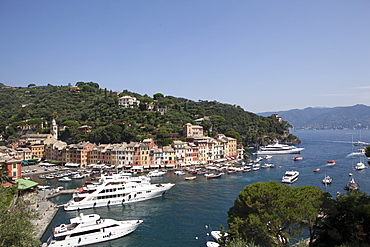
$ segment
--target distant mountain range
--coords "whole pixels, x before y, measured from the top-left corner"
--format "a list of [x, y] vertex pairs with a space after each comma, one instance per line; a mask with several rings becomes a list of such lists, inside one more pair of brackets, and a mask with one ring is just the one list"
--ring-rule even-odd
[[345, 107], [321, 108], [313, 108], [311, 107], [303, 109], [294, 109], [286, 111], [271, 112], [267, 112], [257, 113], [258, 115], [263, 116], [270, 116], [275, 113], [282, 117], [283, 121], [287, 121], [296, 129], [363, 129], [370, 128], [370, 106], [363, 105], [358, 103], [357, 105]]

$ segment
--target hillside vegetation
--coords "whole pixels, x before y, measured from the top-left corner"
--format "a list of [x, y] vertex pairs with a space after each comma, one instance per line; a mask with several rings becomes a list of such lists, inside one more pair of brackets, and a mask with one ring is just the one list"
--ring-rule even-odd
[[[30, 84], [28, 88], [1, 87], [0, 92], [0, 132], [6, 140], [16, 138], [25, 133], [24, 126], [32, 126], [33, 133], [49, 133], [49, 124], [55, 118], [60, 129], [59, 138], [68, 143], [74, 143], [87, 140], [96, 143], [112, 143], [136, 141], [140, 141], [145, 138], [154, 138], [159, 144], [166, 145], [174, 140], [182, 138], [182, 126], [187, 123], [195, 124], [194, 120], [207, 116], [208, 118], [202, 122], [205, 134], [212, 137], [219, 133], [236, 138], [245, 145], [261, 144], [276, 138], [286, 142], [299, 141], [296, 137], [289, 134], [288, 129], [290, 125], [287, 121], [278, 122], [272, 116], [264, 117], [245, 111], [240, 107], [213, 101], [201, 101], [195, 102], [187, 99], [168, 96], [158, 93], [152, 96], [142, 95], [125, 90], [118, 93], [105, 89], [101, 89], [97, 83], [91, 82], [77, 82], [76, 87], [66, 86], [56, 86], [50, 85], [37, 87]], [[130, 109], [126, 109], [118, 106], [118, 98], [125, 95], [136, 97], [140, 102], [140, 106]], [[155, 105], [167, 110], [162, 114], [157, 111], [148, 111], [148, 104]], [[92, 126], [92, 131], [88, 133], [79, 132], [77, 128], [84, 125]]]

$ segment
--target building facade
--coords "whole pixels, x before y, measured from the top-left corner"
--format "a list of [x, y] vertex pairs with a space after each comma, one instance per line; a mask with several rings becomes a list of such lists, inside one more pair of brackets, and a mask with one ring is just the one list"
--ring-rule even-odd
[[123, 96], [118, 99], [118, 105], [124, 108], [129, 108], [138, 107], [140, 103], [141, 102], [134, 97], [128, 96]]

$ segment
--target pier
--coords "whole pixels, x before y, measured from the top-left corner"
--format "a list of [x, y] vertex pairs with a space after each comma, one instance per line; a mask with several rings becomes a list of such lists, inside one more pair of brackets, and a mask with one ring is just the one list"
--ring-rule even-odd
[[76, 191], [76, 189], [68, 189], [66, 190], [61, 190], [57, 192], [54, 192], [50, 193], [47, 197], [46, 195], [46, 199], [49, 199], [60, 195], [67, 194], [73, 194], [74, 191]]

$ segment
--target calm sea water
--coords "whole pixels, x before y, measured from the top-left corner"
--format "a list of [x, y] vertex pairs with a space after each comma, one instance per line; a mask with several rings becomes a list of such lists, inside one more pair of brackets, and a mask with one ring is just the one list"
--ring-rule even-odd
[[[117, 220], [140, 219], [144, 221], [132, 234], [119, 239], [90, 246], [110, 246], [119, 247], [137, 246], [148, 247], [159, 246], [163, 247], [184, 246], [205, 246], [206, 241], [212, 238], [207, 234], [212, 230], [219, 230], [221, 225], [227, 229], [227, 211], [233, 204], [239, 193], [246, 185], [260, 181], [264, 182], [272, 180], [279, 182], [285, 171], [294, 169], [300, 171], [300, 178], [292, 186], [314, 185], [330, 193], [334, 196], [339, 192], [346, 193], [343, 188], [350, 179], [349, 172], [359, 182], [361, 191], [370, 193], [369, 169], [358, 171], [354, 169], [354, 165], [359, 161], [359, 156], [347, 156], [351, 153], [357, 151], [357, 147], [352, 146], [352, 139], [356, 141], [360, 140], [370, 142], [370, 130], [311, 130], [309, 131], [296, 131], [292, 133], [299, 137], [303, 142], [298, 146], [306, 148], [300, 153], [304, 160], [293, 161], [294, 155], [276, 155], [267, 163], [274, 163], [277, 168], [263, 169], [246, 173], [225, 174], [221, 179], [207, 180], [204, 176], [198, 175], [197, 179], [192, 181], [185, 181], [183, 176], [178, 176], [169, 171], [166, 176], [152, 179], [153, 183], [160, 183], [171, 182], [177, 184], [166, 194], [160, 198], [122, 206], [116, 206], [84, 210], [80, 212], [87, 214], [96, 213], [105, 218], [112, 218]], [[78, 216], [78, 212], [65, 212], [61, 207], [42, 239], [44, 243], [50, 235], [52, 227], [58, 224], [68, 222], [69, 218]], [[56, 182], [58, 186], [62, 185], [66, 188], [74, 188], [79, 186], [79, 182], [63, 183]], [[57, 204], [61, 204], [69, 200], [70, 196], [60, 196], [52, 200]], [[322, 180], [326, 174], [333, 178], [332, 184], [324, 187]], [[336, 164], [332, 166], [325, 165], [328, 160], [335, 160]], [[42, 183], [54, 183], [49, 181], [38, 180]], [[313, 172], [315, 168], [320, 168], [320, 172]], [[251, 158], [256, 158], [252, 154]]]

